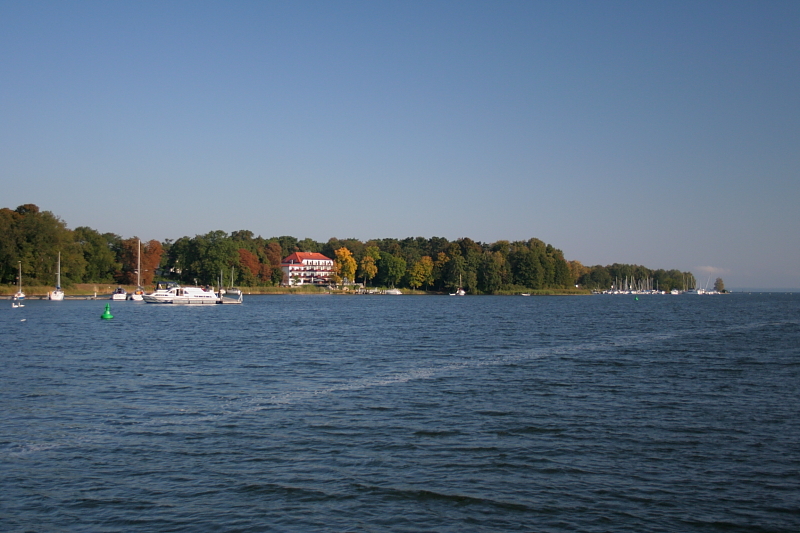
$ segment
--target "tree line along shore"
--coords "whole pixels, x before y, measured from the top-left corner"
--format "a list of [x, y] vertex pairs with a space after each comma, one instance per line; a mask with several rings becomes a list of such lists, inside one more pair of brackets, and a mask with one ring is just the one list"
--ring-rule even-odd
[[54, 286], [59, 252], [61, 259], [61, 280], [67, 294], [102, 294], [110, 285], [137, 286], [137, 263], [142, 286], [151, 288], [155, 280], [172, 280], [191, 285], [218, 285], [221, 276], [223, 285], [244, 287], [252, 294], [280, 294], [302, 292], [321, 292], [319, 287], [304, 288], [288, 287], [281, 261], [295, 252], [316, 252], [334, 260], [333, 281], [338, 284], [359, 283], [366, 287], [396, 287], [424, 293], [447, 293], [461, 287], [471, 294], [579, 294], [611, 288], [617, 280], [645, 280], [662, 290], [685, 289], [694, 278], [690, 272], [649, 268], [639, 265], [621, 264], [586, 266], [575, 260], [566, 260], [561, 250], [536, 238], [520, 241], [477, 242], [467, 237], [451, 241], [441, 237], [384, 238], [365, 241], [333, 238], [324, 243], [290, 236], [263, 238], [246, 229], [232, 232], [216, 231], [175, 240], [143, 240], [136, 236], [128, 238], [82, 226], [71, 230], [57, 215], [26, 203], [14, 209], [0, 208], [0, 294], [11, 294], [15, 289], [20, 267], [24, 284], [33, 295], [40, 286], [45, 294]]

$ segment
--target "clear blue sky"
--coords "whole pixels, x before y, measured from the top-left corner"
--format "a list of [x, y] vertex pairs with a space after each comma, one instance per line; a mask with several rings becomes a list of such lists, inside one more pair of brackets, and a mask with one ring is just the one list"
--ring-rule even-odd
[[83, 225], [129, 237], [164, 239], [245, 228], [265, 237], [291, 235], [300, 238], [467, 237], [484, 242], [540, 238], [587, 265], [621, 262], [693, 271], [699, 278], [722, 276], [728, 287], [800, 287], [800, 2], [600, 2], [339, 2], [0, 2], [0, 208], [33, 203], [62, 217], [71, 229]]

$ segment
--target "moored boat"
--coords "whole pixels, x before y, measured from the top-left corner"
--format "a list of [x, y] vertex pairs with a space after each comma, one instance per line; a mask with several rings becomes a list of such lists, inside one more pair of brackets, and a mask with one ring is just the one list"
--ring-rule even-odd
[[204, 288], [196, 287], [183, 287], [179, 284], [175, 282], [163, 282], [157, 282], [154, 292], [143, 296], [144, 301], [148, 303], [175, 304], [218, 304], [220, 301], [216, 293], [209, 287]]
[[18, 277], [18, 291], [13, 295], [13, 300], [25, 300], [25, 295], [22, 289], [22, 278], [21, 265], [21, 261], [18, 261], [19, 270]]
[[139, 240], [137, 244], [137, 267], [136, 271], [137, 277], [137, 289], [131, 293], [127, 295], [127, 300], [138, 301], [143, 301], [144, 291], [141, 285], [141, 241]]
[[111, 295], [111, 300], [126, 300], [127, 296], [127, 291], [120, 286], [117, 287]]
[[130, 293], [128, 293], [127, 298], [128, 300], [137, 301], [142, 301], [144, 298], [144, 294], [145, 294], [144, 290], [140, 285], [137, 289]]
[[451, 296], [464, 296], [467, 292], [463, 289], [461, 275], [459, 275], [459, 286], [456, 291], [455, 293], [450, 293]]
[[224, 304], [238, 304], [242, 303], [243, 297], [243, 292], [238, 288], [233, 286], [234, 282], [234, 269], [232, 266], [231, 271], [231, 285], [226, 289], [222, 287], [222, 273], [220, 273], [219, 303]]
[[60, 251], [58, 255], [56, 287], [55, 290], [48, 292], [48, 299], [54, 301], [63, 301], [64, 297], [64, 292], [61, 288], [60, 283], [61, 282], [60, 277]]

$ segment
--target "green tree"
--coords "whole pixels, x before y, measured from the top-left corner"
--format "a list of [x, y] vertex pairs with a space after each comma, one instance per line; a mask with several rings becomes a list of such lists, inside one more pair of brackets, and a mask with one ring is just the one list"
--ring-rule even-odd
[[590, 287], [598, 289], [606, 289], [610, 288], [612, 282], [612, 278], [607, 268], [603, 267], [595, 267], [592, 271], [590, 275]]
[[17, 220], [23, 216], [15, 211], [8, 208], [1, 208], [0, 213], [0, 251], [0, 282], [7, 283], [11, 283], [16, 279], [17, 273], [17, 262], [20, 258], [18, 239], [16, 228]]
[[[440, 288], [444, 287], [444, 283], [445, 267], [450, 259], [447, 254], [443, 251], [439, 251], [437, 254], [437, 258], [434, 262], [433, 277], [433, 283]], [[437, 280], [439, 283], [437, 284]]]
[[282, 251], [281, 256], [283, 258], [287, 257], [296, 251], [305, 251], [303, 250], [299, 250], [298, 245], [298, 241], [295, 237], [287, 236], [281, 236], [275, 240], [280, 244]]
[[718, 277], [715, 281], [714, 286], [714, 290], [720, 292], [725, 292], [725, 288], [723, 279]]
[[305, 238], [297, 243], [298, 250], [305, 252], [310, 252], [319, 253], [322, 247], [321, 244], [309, 238]]
[[511, 254], [512, 266], [515, 284], [535, 290], [541, 289], [543, 284], [544, 274], [539, 250], [532, 250], [522, 245]]
[[381, 252], [378, 264], [378, 272], [377, 277], [379, 282], [386, 286], [394, 287], [399, 284], [406, 272], [406, 261], [402, 258], [394, 255], [388, 252]]
[[554, 274], [553, 287], [564, 288], [571, 287], [573, 284], [570, 268], [561, 251], [556, 249], [552, 256], [552, 261], [554, 269]]
[[85, 271], [86, 264], [77, 247], [74, 246], [74, 234], [59, 217], [48, 211], [40, 211], [35, 204], [26, 204], [17, 208], [15, 212], [17, 216], [12, 218], [11, 235], [3, 235], [3, 239], [10, 238], [15, 245], [17, 258], [13, 263], [16, 267], [16, 261], [21, 261], [24, 276], [35, 283], [46, 284], [54, 284], [58, 253], [61, 252], [63, 278], [67, 281], [79, 281]]
[[203, 235], [198, 235], [193, 238], [183, 237], [170, 246], [170, 267], [180, 280], [187, 283], [208, 284], [216, 284], [221, 274], [229, 272], [231, 267], [239, 264], [240, 258], [237, 245], [224, 231], [216, 230]]
[[494, 252], [485, 252], [483, 256], [478, 275], [478, 288], [481, 292], [488, 293], [494, 293], [502, 288], [505, 268], [505, 259], [500, 251]]
[[465, 279], [466, 269], [466, 262], [463, 256], [457, 251], [447, 262], [444, 266], [443, 279], [444, 286], [449, 289], [453, 290], [463, 286], [468, 286]]

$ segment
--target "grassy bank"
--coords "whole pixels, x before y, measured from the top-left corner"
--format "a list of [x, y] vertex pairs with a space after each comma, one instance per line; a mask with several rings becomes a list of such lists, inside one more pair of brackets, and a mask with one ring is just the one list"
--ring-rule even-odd
[[[66, 296], [78, 296], [109, 295], [120, 285], [114, 284], [77, 284], [70, 287], [61, 287]], [[54, 286], [23, 285], [23, 292], [30, 298], [43, 297], [47, 297], [48, 293], [54, 290]], [[11, 287], [10, 286], [0, 287], [0, 296], [6, 296], [11, 297], [17, 290], [16, 286]], [[123, 285], [127, 292], [131, 292], [135, 290], [137, 286], [129, 285]]]
[[523, 293], [533, 296], [571, 295], [590, 295], [592, 291], [584, 289], [576, 289], [553, 289], [529, 290], [499, 291], [495, 294], [502, 295], [519, 295]]

